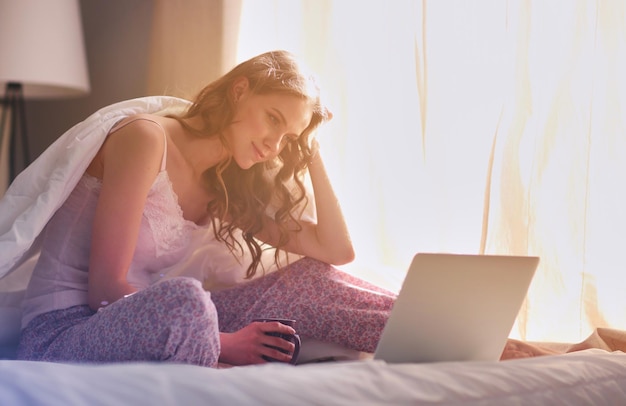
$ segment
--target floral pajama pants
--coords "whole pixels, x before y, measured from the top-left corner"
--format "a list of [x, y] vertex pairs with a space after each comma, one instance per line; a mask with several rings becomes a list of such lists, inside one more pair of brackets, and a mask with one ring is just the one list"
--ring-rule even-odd
[[304, 258], [278, 271], [234, 287], [209, 293], [203, 290], [199, 281], [190, 278], [178, 277], [160, 282], [95, 312], [87, 306], [76, 306], [43, 314], [33, 319], [23, 331], [18, 350], [18, 359], [69, 362], [167, 361], [215, 367], [220, 353], [219, 332], [234, 332], [244, 327], [256, 318], [277, 317], [295, 319], [297, 332], [300, 336], [338, 344], [360, 351], [374, 352], [395, 299], [394, 294], [338, 270], [330, 265], [308, 258]]

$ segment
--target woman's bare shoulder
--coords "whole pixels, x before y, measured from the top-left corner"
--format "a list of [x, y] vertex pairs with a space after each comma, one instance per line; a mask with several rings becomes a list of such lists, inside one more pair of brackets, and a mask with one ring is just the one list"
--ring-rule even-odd
[[144, 113], [128, 116], [121, 120], [110, 130], [109, 135], [113, 134], [122, 130], [138, 132], [137, 131], [152, 133], [157, 130], [162, 134], [164, 133], [163, 126], [165, 121], [169, 120], [168, 118], [152, 114]]
[[131, 165], [151, 161], [160, 162], [164, 151], [164, 139], [165, 133], [160, 122], [161, 117], [148, 114], [138, 114], [126, 118], [119, 122], [109, 133], [100, 149], [87, 169], [87, 173], [98, 178], [103, 179], [105, 166], [112, 164], [117, 165]]

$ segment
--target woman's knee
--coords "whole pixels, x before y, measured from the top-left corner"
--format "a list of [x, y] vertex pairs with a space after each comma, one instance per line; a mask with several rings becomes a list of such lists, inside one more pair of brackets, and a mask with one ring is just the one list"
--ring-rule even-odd
[[178, 277], [161, 282], [154, 286], [157, 294], [152, 296], [154, 300], [158, 301], [161, 306], [165, 305], [168, 313], [180, 313], [180, 316], [189, 317], [193, 319], [202, 318], [202, 316], [206, 316], [217, 319], [217, 315], [215, 307], [213, 303], [210, 299], [210, 293], [204, 290], [200, 282], [196, 279], [185, 277]]
[[199, 281], [191, 278], [180, 277], [161, 282], [155, 288], [157, 294], [152, 296], [159, 302], [158, 307], [164, 310], [160, 318], [168, 332], [168, 341], [171, 353], [171, 360], [182, 361], [188, 363], [194, 363], [209, 366], [216, 364], [220, 351], [218, 318], [216, 309], [210, 298], [210, 294], [203, 289]]

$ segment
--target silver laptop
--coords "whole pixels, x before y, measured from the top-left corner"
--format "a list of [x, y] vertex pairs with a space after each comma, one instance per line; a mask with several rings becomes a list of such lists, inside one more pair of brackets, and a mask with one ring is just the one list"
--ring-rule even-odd
[[375, 352], [374, 358], [393, 363], [416, 362], [471, 361], [495, 361], [499, 359], [523, 302], [539, 261], [539, 257], [483, 255], [438, 254], [418, 253], [414, 257]]

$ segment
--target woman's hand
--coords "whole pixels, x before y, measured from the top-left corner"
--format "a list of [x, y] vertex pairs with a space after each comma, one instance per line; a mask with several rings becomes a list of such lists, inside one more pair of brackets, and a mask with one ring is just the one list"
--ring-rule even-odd
[[[346, 264], [354, 260], [355, 254], [350, 235], [337, 198], [332, 187], [319, 152], [316, 152], [308, 166], [312, 184], [315, 210], [315, 221], [303, 218], [298, 220], [296, 225], [287, 225], [292, 229], [289, 241], [285, 245], [281, 245], [282, 249], [288, 252], [309, 257], [334, 265], [341, 265]], [[266, 216], [263, 228], [255, 237], [268, 244], [275, 247], [280, 241], [280, 235], [277, 225], [272, 217]]]
[[[291, 335], [295, 334], [295, 330], [291, 327], [278, 322], [254, 322], [233, 333], [220, 333], [221, 351], [219, 361], [225, 363], [232, 365], [239, 365], [260, 364], [268, 362], [262, 356], [271, 358], [281, 362], [289, 362], [292, 357], [291, 355], [295, 349], [295, 345], [291, 342], [279, 337], [272, 336], [265, 334], [270, 332]], [[287, 354], [268, 346], [277, 347], [289, 353]]]

